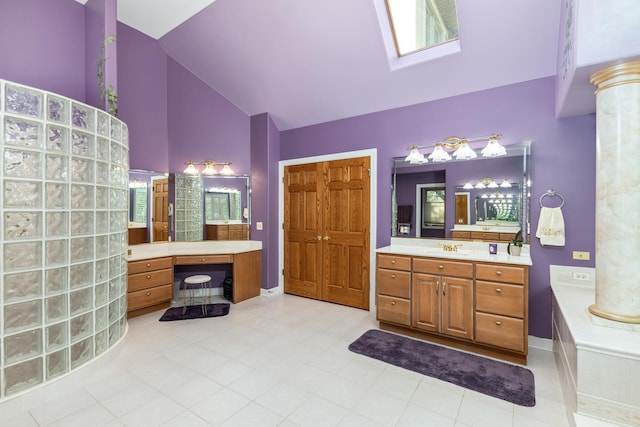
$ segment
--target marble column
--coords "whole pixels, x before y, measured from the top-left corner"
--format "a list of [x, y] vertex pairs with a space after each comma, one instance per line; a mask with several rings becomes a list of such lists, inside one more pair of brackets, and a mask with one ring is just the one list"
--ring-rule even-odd
[[591, 75], [591, 83], [596, 86], [597, 105], [596, 110], [597, 139], [596, 145], [596, 303], [588, 308], [591, 313], [602, 318], [628, 323], [640, 324], [640, 151], [640, 60], [612, 66]]

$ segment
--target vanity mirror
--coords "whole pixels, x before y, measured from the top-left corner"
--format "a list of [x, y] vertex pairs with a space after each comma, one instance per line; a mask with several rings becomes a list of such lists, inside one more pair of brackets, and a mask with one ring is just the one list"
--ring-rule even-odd
[[[130, 245], [150, 242], [159, 240], [157, 234], [155, 240], [153, 231], [154, 209], [153, 187], [155, 183], [162, 180], [167, 180], [167, 174], [153, 171], [131, 169], [129, 172], [129, 225], [128, 229]], [[166, 194], [163, 201], [158, 205], [165, 205], [166, 211]]]
[[[531, 181], [529, 165], [531, 143], [505, 145], [506, 155], [495, 157], [479, 157], [469, 160], [452, 160], [444, 162], [431, 162], [424, 164], [412, 164], [404, 157], [392, 158], [392, 213], [391, 236], [396, 237], [412, 237], [445, 238], [502, 241], [508, 240], [519, 230], [529, 230], [529, 192], [528, 186]], [[526, 231], [522, 238], [528, 243], [529, 237]]]
[[169, 201], [174, 207], [172, 211], [174, 228], [173, 235], [175, 241], [215, 240], [249, 240], [251, 204], [251, 182], [249, 175], [212, 176], [196, 174], [175, 173], [170, 175], [169, 179], [171, 196]]

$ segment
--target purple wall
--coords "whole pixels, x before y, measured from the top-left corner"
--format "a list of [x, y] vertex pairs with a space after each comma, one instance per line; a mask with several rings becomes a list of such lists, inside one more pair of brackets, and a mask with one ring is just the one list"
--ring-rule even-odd
[[1, 0], [0, 8], [0, 78], [57, 93], [85, 103], [85, 9], [83, 5], [72, 0]]
[[169, 139], [167, 119], [167, 57], [157, 41], [124, 24], [119, 23], [117, 35], [118, 45], [118, 74], [119, 118], [128, 124], [130, 140], [130, 168], [163, 172], [169, 170]]
[[[378, 148], [378, 199], [377, 247], [386, 246], [390, 240], [390, 196], [391, 169], [390, 158], [406, 155], [406, 147], [412, 144], [422, 144], [455, 135], [472, 137], [497, 132], [504, 134], [502, 142], [506, 144], [531, 140], [532, 144], [532, 235], [536, 229], [540, 208], [536, 200], [548, 189], [555, 189], [565, 197], [566, 247], [541, 247], [535, 238], [531, 245], [533, 264], [530, 274], [530, 335], [551, 338], [551, 295], [548, 276], [550, 264], [594, 266], [595, 234], [595, 114], [564, 119], [555, 119], [555, 78], [551, 77], [445, 99], [282, 132], [281, 137], [281, 160], [371, 148]], [[592, 252], [592, 260], [588, 262], [572, 261], [572, 250], [583, 250]], [[270, 193], [277, 194], [277, 185], [270, 188]]]
[[[252, 224], [251, 239], [263, 241], [262, 270], [262, 287], [269, 289], [278, 285], [278, 192], [272, 193], [268, 190], [278, 187], [278, 163], [280, 152], [280, 134], [269, 114], [265, 113], [251, 117], [251, 164], [252, 186]], [[264, 226], [263, 230], [256, 230], [256, 222], [262, 222]]]
[[169, 58], [167, 67], [168, 85], [167, 93], [169, 148], [169, 172], [182, 172], [186, 166], [184, 162], [190, 160], [194, 161], [215, 160], [221, 162], [231, 161], [234, 172], [240, 174], [250, 174], [250, 118], [225, 98], [172, 59]]

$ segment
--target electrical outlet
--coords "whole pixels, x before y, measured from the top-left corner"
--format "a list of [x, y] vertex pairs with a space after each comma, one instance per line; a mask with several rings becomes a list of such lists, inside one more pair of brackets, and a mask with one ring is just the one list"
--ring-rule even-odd
[[589, 275], [588, 273], [580, 272], [572, 272], [572, 280], [577, 281], [589, 281]]
[[573, 259], [576, 260], [590, 260], [590, 252], [582, 251], [573, 251]]

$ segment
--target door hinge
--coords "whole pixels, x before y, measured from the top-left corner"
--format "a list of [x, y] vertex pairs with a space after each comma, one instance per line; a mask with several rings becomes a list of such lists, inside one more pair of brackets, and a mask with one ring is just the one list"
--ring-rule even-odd
[[281, 272], [282, 276], [286, 275], [285, 274], [284, 267]]
[[369, 168], [367, 169], [369, 177], [371, 176], [371, 169]]

